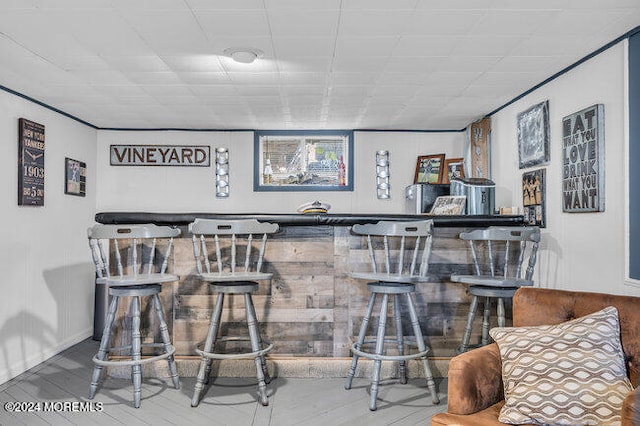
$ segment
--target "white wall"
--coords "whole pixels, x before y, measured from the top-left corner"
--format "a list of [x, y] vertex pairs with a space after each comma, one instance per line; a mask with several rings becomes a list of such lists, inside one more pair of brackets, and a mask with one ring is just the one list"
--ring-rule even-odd
[[[86, 229], [93, 222], [96, 198], [96, 130], [13, 95], [0, 91], [0, 139], [3, 143], [0, 158], [0, 216], [2, 220], [0, 255], [0, 276], [2, 280], [2, 295], [0, 299], [0, 384], [90, 335], [93, 321], [93, 270], [86, 240]], [[41, 207], [17, 206], [18, 119], [22, 117], [45, 125], [45, 205]], [[88, 163], [87, 197], [64, 195], [64, 160], [66, 156]]]
[[[98, 181], [102, 183], [98, 189], [97, 211], [195, 212], [226, 213], [294, 213], [301, 203], [318, 200], [332, 204], [331, 213], [405, 213], [404, 187], [413, 183], [416, 160], [419, 155], [443, 153], [450, 157], [461, 157], [464, 144], [464, 133], [380, 132], [356, 132], [354, 138], [355, 179], [353, 192], [253, 192], [253, 132], [196, 132], [174, 131], [152, 132], [128, 131], [99, 131], [98, 136]], [[209, 145], [213, 150], [218, 147], [228, 147], [230, 156], [230, 195], [228, 199], [216, 199], [215, 194], [215, 167], [126, 167], [109, 165], [109, 149], [111, 144], [142, 144]], [[392, 191], [391, 200], [377, 200], [375, 185], [375, 151], [382, 149], [390, 150], [390, 168]]]
[[[625, 87], [625, 52], [628, 44], [624, 41], [614, 46], [492, 116], [492, 151], [493, 177], [496, 183], [496, 206], [522, 205], [521, 171], [518, 166], [516, 117], [518, 113], [539, 102], [549, 99], [550, 125], [550, 163], [546, 167], [547, 228], [543, 230], [543, 241], [537, 280], [544, 287], [622, 294], [640, 294], [640, 288], [624, 285], [625, 203], [624, 182], [627, 177], [624, 172], [626, 139], [625, 134], [624, 106], [627, 95]], [[562, 213], [562, 118], [568, 115], [598, 103], [604, 104], [605, 132], [605, 211], [600, 213]]]

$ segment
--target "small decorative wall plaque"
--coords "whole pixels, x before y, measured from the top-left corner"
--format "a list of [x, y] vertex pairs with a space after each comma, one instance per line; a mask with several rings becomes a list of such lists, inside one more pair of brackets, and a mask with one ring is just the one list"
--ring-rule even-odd
[[487, 117], [470, 125], [471, 164], [471, 170], [470, 177], [475, 178], [483, 178], [490, 179], [491, 175], [490, 164], [490, 144], [489, 135], [491, 131], [491, 117]]
[[524, 206], [524, 220], [528, 225], [537, 226], [542, 228], [546, 227], [545, 174], [545, 169], [539, 169], [523, 173], [522, 178], [523, 208]]
[[517, 119], [518, 146], [519, 156], [519, 168], [521, 169], [548, 163], [550, 158], [549, 153], [549, 105], [548, 101], [543, 101], [518, 114]]
[[86, 163], [69, 158], [65, 158], [65, 194], [74, 195], [84, 197], [86, 194]]
[[605, 210], [604, 192], [604, 105], [597, 104], [565, 117], [562, 122], [563, 132], [562, 152], [563, 164], [562, 203], [564, 212], [601, 212]]
[[44, 188], [45, 166], [44, 160], [45, 148], [45, 126], [26, 119], [20, 117], [19, 121], [18, 176], [18, 205], [44, 206]]

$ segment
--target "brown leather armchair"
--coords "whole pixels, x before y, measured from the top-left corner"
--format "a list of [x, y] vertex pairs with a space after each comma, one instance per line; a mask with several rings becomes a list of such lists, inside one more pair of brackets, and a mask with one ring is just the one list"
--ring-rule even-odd
[[[513, 299], [513, 326], [557, 324], [598, 311], [608, 306], [613, 306], [618, 309], [621, 331], [621, 341], [626, 358], [628, 375], [634, 385], [638, 385], [638, 369], [640, 358], [640, 297], [624, 296], [595, 293], [524, 287], [518, 290]], [[492, 344], [467, 352], [453, 358], [450, 363], [448, 377], [448, 412], [434, 415], [430, 425], [504, 425], [497, 419], [504, 402], [503, 385], [501, 375], [501, 360], [497, 344]], [[640, 425], [640, 388], [636, 387], [624, 400], [622, 410], [622, 426]]]

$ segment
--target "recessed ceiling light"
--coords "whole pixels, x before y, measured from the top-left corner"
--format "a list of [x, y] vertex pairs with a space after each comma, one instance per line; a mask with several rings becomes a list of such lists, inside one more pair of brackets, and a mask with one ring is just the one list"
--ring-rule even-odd
[[224, 55], [231, 57], [235, 61], [239, 63], [247, 63], [245, 64], [253, 63], [257, 59], [263, 58], [264, 54], [261, 50], [253, 48], [241, 48], [236, 47], [232, 48], [224, 49]]

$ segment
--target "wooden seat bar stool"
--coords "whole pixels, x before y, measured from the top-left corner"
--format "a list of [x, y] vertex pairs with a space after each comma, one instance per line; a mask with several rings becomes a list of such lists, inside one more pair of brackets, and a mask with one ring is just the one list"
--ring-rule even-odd
[[[373, 224], [357, 224], [352, 227], [352, 234], [365, 236], [370, 260], [370, 272], [352, 272], [350, 277], [371, 281], [366, 285], [370, 295], [357, 340], [352, 346], [353, 357], [344, 389], [351, 389], [359, 357], [371, 358], [374, 362], [371, 386], [370, 410], [376, 410], [381, 367], [382, 361], [397, 361], [399, 366], [399, 374], [402, 384], [407, 383], [406, 368], [406, 361], [413, 359], [422, 359], [426, 381], [434, 404], [439, 404], [439, 399], [427, 357], [429, 349], [425, 344], [413, 298], [416, 284], [429, 282], [434, 280], [427, 275], [432, 244], [433, 220], [406, 222], [382, 221]], [[404, 336], [402, 328], [401, 305], [401, 296], [405, 297], [415, 342]], [[376, 300], [380, 300], [380, 310], [376, 335], [374, 339], [366, 339]], [[393, 306], [392, 316], [395, 327], [395, 338], [387, 338], [386, 330], [390, 298]], [[382, 263], [384, 267], [378, 265], [376, 254], [377, 249], [382, 249], [384, 256]], [[385, 342], [394, 345], [398, 354], [391, 354], [385, 346]], [[417, 353], [405, 353], [406, 346], [417, 346]]]
[[451, 281], [470, 285], [469, 290], [472, 298], [461, 344], [457, 353], [466, 352], [470, 347], [471, 335], [479, 298], [484, 298], [484, 303], [481, 345], [489, 344], [489, 337], [491, 302], [493, 299], [497, 300], [497, 316], [498, 326], [504, 327], [506, 322], [505, 307], [505, 300], [510, 300], [518, 288], [524, 286], [533, 286], [533, 276], [540, 238], [540, 231], [538, 227], [490, 227], [461, 233], [459, 238], [468, 242], [469, 248], [473, 263], [475, 274], [471, 275], [454, 274], [450, 277]]
[[[258, 281], [270, 280], [273, 274], [262, 271], [268, 235], [277, 232], [279, 228], [277, 224], [259, 222], [253, 219], [229, 220], [197, 219], [188, 226], [193, 236], [193, 246], [198, 276], [202, 280], [208, 282], [212, 291], [218, 294], [205, 343], [196, 347], [196, 352], [201, 356], [201, 360], [191, 404], [194, 408], [199, 404], [204, 385], [208, 383], [213, 359], [255, 359], [259, 396], [262, 405], [268, 405], [268, 401], [266, 384], [270, 381], [265, 356], [273, 347], [271, 343], [261, 338], [251, 294], [258, 290]], [[218, 336], [221, 325], [222, 310], [226, 295], [241, 295], [244, 300], [248, 336]], [[249, 341], [252, 350], [239, 353], [223, 353], [216, 348], [216, 344], [231, 341], [236, 342]]]
[[[168, 227], [162, 227], [151, 224], [137, 225], [107, 225], [97, 224], [88, 229], [89, 244], [97, 274], [96, 283], [106, 285], [111, 299], [98, 353], [93, 357], [94, 367], [90, 388], [89, 399], [94, 399], [104, 367], [131, 366], [134, 407], [139, 408], [141, 399], [142, 365], [163, 359], [167, 359], [171, 378], [175, 388], [179, 390], [179, 381], [176, 364], [174, 358], [175, 348], [171, 343], [168, 328], [159, 295], [162, 283], [177, 281], [179, 276], [166, 273], [174, 238], [180, 235], [180, 230]], [[116, 316], [122, 297], [131, 297], [130, 312], [132, 317], [131, 326], [131, 344], [117, 347], [109, 347], [116, 322]], [[158, 321], [162, 343], [142, 343], [141, 322], [141, 297], [149, 297], [153, 306], [153, 311]], [[151, 347], [162, 350], [160, 354], [142, 358], [142, 347]], [[125, 360], [109, 359], [109, 353], [127, 351], [131, 357]], [[115, 259], [115, 264], [111, 264], [111, 259]], [[164, 251], [159, 249], [164, 244]]]

